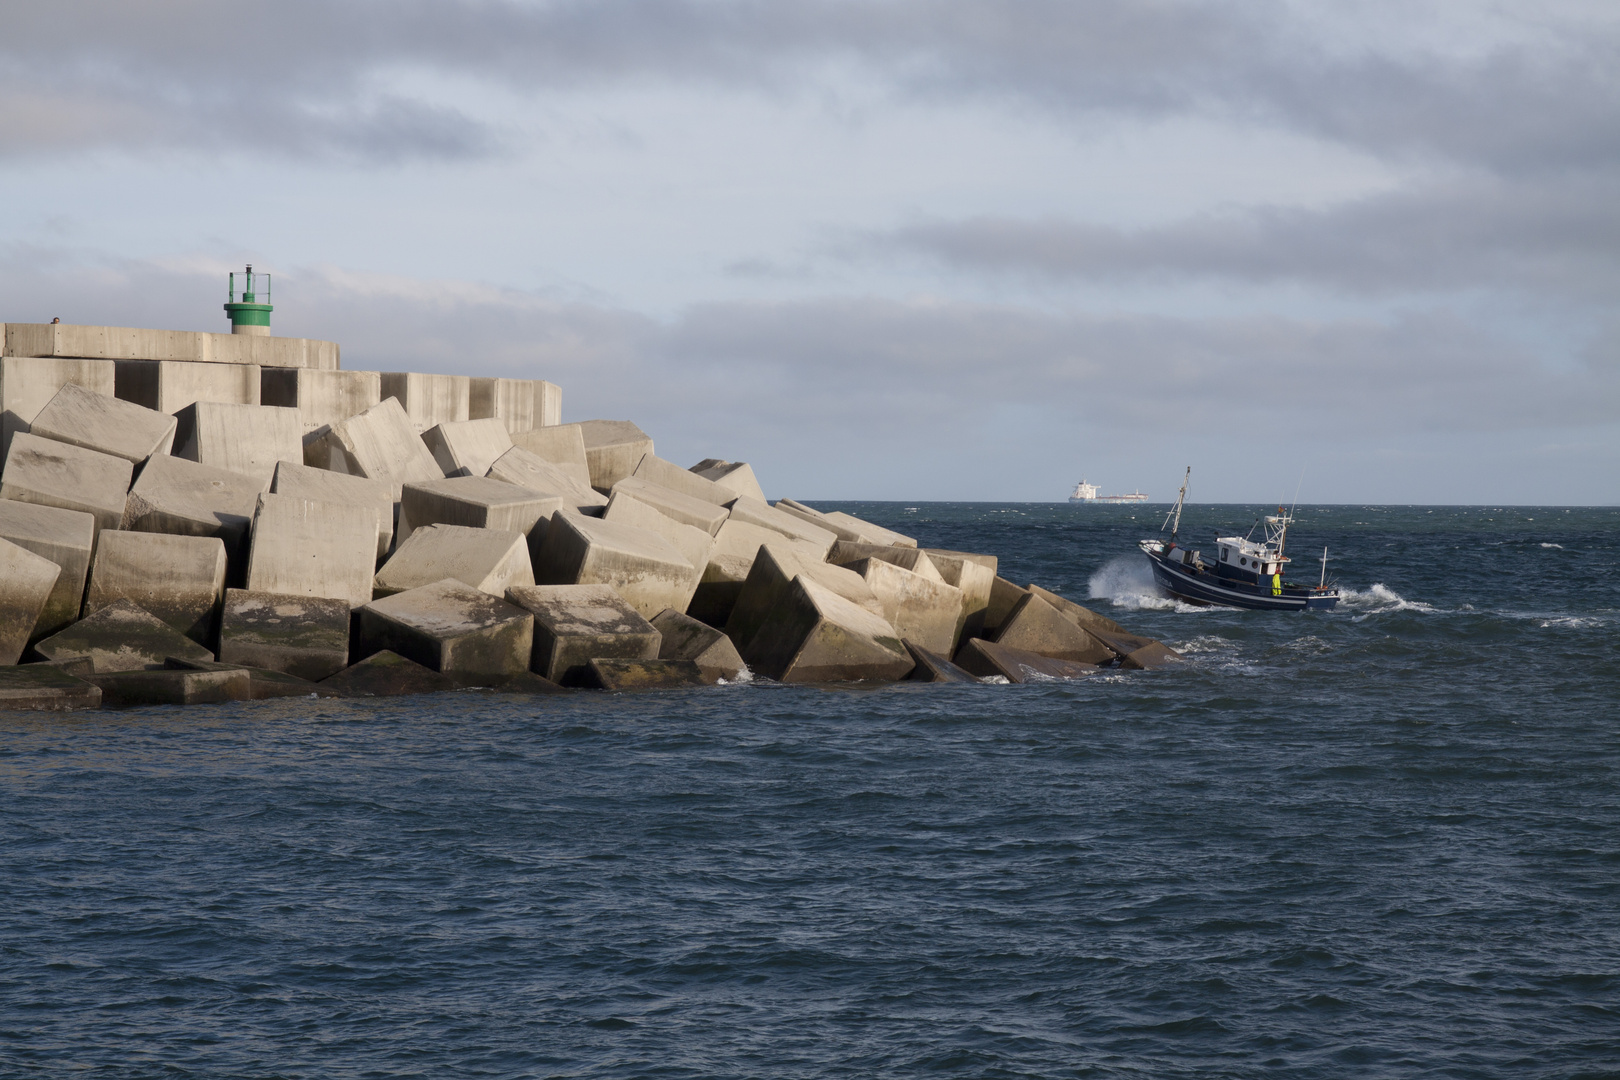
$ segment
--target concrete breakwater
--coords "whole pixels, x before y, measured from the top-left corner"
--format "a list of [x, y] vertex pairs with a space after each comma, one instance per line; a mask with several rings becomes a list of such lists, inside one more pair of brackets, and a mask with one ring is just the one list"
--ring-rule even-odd
[[1179, 659], [1173, 651], [1036, 585], [1020, 586], [998, 576], [995, 555], [921, 548], [913, 537], [782, 497], [770, 502], [749, 464], [713, 458], [685, 468], [657, 456], [652, 438], [629, 420], [560, 421], [561, 389], [543, 380], [341, 370], [336, 344], [278, 337], [9, 323], [0, 341], [0, 708], [60, 709], [308, 695], [384, 695], [476, 687], [542, 694], [569, 688], [636, 689], [709, 684], [753, 676], [791, 682], [1078, 678], [1108, 667], [1151, 668]]

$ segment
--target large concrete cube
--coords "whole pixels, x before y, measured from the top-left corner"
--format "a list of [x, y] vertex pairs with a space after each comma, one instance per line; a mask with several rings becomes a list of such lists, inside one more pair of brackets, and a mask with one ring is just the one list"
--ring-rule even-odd
[[849, 568], [861, 575], [883, 607], [884, 616], [899, 636], [933, 652], [951, 655], [956, 648], [956, 633], [962, 610], [961, 590], [881, 559], [871, 558], [852, 564]]
[[713, 537], [729, 517], [729, 510], [712, 502], [694, 497], [638, 477], [631, 477], [620, 481], [611, 488], [613, 493], [624, 492], [649, 505], [677, 521], [699, 528]]
[[668, 607], [685, 611], [702, 576], [672, 543], [652, 531], [584, 516], [566, 508], [554, 514], [535, 562], [536, 582], [543, 585], [598, 584], [611, 586], [647, 619]]
[[824, 513], [791, 499], [782, 499], [775, 504], [776, 508], [795, 515], [811, 523], [835, 532], [840, 539], [858, 543], [912, 547], [918, 546], [914, 539], [841, 512]]
[[31, 431], [31, 422], [62, 387], [72, 384], [107, 397], [114, 397], [114, 363], [106, 360], [49, 358], [34, 358], [6, 355], [0, 357], [0, 462], [4, 461], [14, 434]]
[[95, 520], [89, 513], [0, 499], [0, 537], [54, 563], [60, 572], [43, 609], [34, 623], [33, 637], [42, 637], [56, 632], [79, 619], [96, 533]]
[[998, 645], [1055, 658], [1093, 664], [1113, 663], [1114, 655], [1096, 636], [1066, 618], [1039, 596], [1030, 592], [1021, 599], [1000, 626], [995, 640]]
[[1102, 630], [1090, 630], [1089, 632], [1118, 657], [1119, 666], [1126, 670], [1155, 669], [1174, 665], [1184, 660], [1183, 655], [1155, 640], [1127, 633]]
[[496, 418], [481, 418], [458, 422], [442, 423], [426, 431], [422, 437], [446, 477], [484, 477], [499, 458], [514, 447], [504, 422]]
[[261, 491], [270, 488], [278, 462], [302, 462], [302, 424], [297, 410], [291, 408], [197, 402], [179, 411], [173, 455], [203, 464], [253, 477], [260, 481]]
[[985, 679], [1001, 677], [1012, 683], [1020, 683], [1084, 678], [1098, 673], [1099, 667], [1087, 663], [1044, 656], [1038, 653], [1009, 647], [979, 639], [970, 639], [960, 650], [955, 661], [958, 666], [972, 674]]
[[0, 710], [62, 711], [100, 708], [102, 697], [100, 688], [54, 665], [37, 663], [0, 669]]
[[648, 451], [642, 458], [632, 473], [633, 477], [679, 492], [684, 495], [711, 503], [717, 506], [727, 507], [738, 497], [736, 492], [657, 456]]
[[848, 566], [868, 559], [875, 558], [888, 562], [940, 583], [945, 583], [945, 579], [928, 555], [919, 549], [845, 541], [840, 539], [831, 547], [826, 560], [837, 565]]
[[198, 643], [211, 648], [217, 637], [218, 615], [226, 584], [227, 560], [223, 542], [219, 538], [105, 530], [98, 537], [83, 608], [86, 617], [120, 602], [133, 603]]
[[745, 658], [756, 673], [784, 682], [822, 682], [868, 680], [894, 681], [905, 677], [916, 665], [891, 626], [884, 620], [801, 574], [793, 580], [755, 635]]
[[589, 665], [591, 684], [600, 689], [617, 692], [674, 689], [712, 685], [714, 681], [692, 661], [659, 659], [635, 660], [593, 658]]
[[540, 457], [519, 446], [515, 446], [497, 460], [486, 474], [489, 478], [541, 492], [563, 496], [568, 505], [580, 509], [605, 506], [609, 500], [590, 486], [582, 467], [578, 472]]
[[309, 500], [281, 494], [268, 493], [260, 496], [253, 523], [245, 580], [246, 588], [257, 592], [300, 595], [341, 600], [352, 608], [370, 602], [377, 547], [377, 511], [374, 506], [341, 504]]
[[389, 650], [443, 674], [499, 678], [528, 670], [533, 646], [533, 617], [531, 613], [456, 580], [446, 580], [376, 600], [359, 609], [359, 638], [364, 654]]
[[313, 681], [283, 672], [235, 663], [208, 661], [195, 661], [169, 657], [166, 666], [169, 670], [246, 673], [248, 679], [248, 701], [290, 697], [339, 697], [334, 691], [320, 689]]
[[401, 696], [449, 691], [458, 688], [456, 680], [408, 659], [390, 650], [382, 650], [321, 681], [321, 689], [346, 697], [368, 697]]
[[304, 464], [318, 468], [378, 480], [388, 484], [395, 501], [402, 484], [442, 478], [443, 474], [398, 400], [386, 396], [378, 405], [334, 425], [327, 431], [305, 441]]
[[585, 450], [591, 485], [606, 495], [619, 481], [631, 476], [644, 456], [653, 453], [653, 440], [631, 421], [591, 420], [582, 422], [579, 427]]
[[1096, 612], [1032, 583], [1027, 589], [1056, 609], [1064, 618], [1085, 629], [1116, 634], [1127, 634], [1125, 628], [1116, 622]]
[[988, 639], [993, 640], [1007, 617], [1029, 591], [998, 575], [992, 583], [989, 601], [984, 613], [983, 634]]
[[481, 476], [468, 476], [405, 484], [402, 490], [397, 530], [400, 545], [409, 539], [415, 529], [431, 524], [450, 524], [478, 528], [519, 531], [527, 537], [537, 532], [541, 538], [552, 516], [567, 504], [563, 496], [531, 490]]
[[945, 582], [963, 591], [963, 611], [958, 633], [958, 640], [985, 636], [985, 619], [996, 575], [997, 561], [995, 556], [984, 556], [938, 549], [927, 549], [925, 553], [937, 569]]
[[377, 518], [378, 536], [376, 559], [381, 560], [392, 549], [396, 498], [385, 482], [311, 467], [291, 462], [279, 462], [270, 489], [274, 493], [312, 501], [352, 506], [367, 506], [374, 510]]
[[0, 665], [13, 665], [18, 662], [47, 606], [61, 571], [56, 563], [8, 540], [0, 539]]
[[382, 400], [380, 374], [376, 372], [263, 367], [260, 373], [260, 405], [298, 409], [303, 433], [308, 434], [333, 425], [372, 408]]
[[583, 425], [578, 423], [550, 426], [512, 434], [513, 445], [561, 467], [582, 486], [589, 488], [592, 482], [583, 436]]
[[159, 455], [149, 461], [129, 493], [122, 527], [127, 530], [222, 538], [234, 567], [245, 557], [248, 528], [255, 513], [261, 489], [257, 478], [176, 457]]
[[470, 382], [469, 419], [493, 418], [500, 419], [508, 432], [517, 433], [560, 423], [560, 387], [542, 380], [473, 377]]
[[347, 664], [352, 606], [347, 601], [314, 596], [231, 589], [226, 592], [221, 618], [219, 660], [281, 672], [318, 682], [342, 670]]
[[[791, 539], [818, 548], [826, 559], [839, 539], [834, 532], [777, 509], [751, 496], [741, 495], [734, 498], [729, 510], [729, 519], [773, 530]], [[828, 559], [840, 563], [847, 560]]]
[[119, 528], [124, 516], [133, 468], [130, 460], [20, 432], [14, 438], [4, 474], [0, 479], [0, 499], [61, 508], [90, 514], [97, 530]]
[[260, 367], [252, 364], [229, 364], [198, 362], [139, 360], [121, 360], [116, 362], [115, 385], [116, 397], [171, 416], [197, 401], [252, 405], [260, 404]]
[[671, 518], [653, 506], [638, 499], [621, 488], [611, 497], [601, 520], [619, 523], [658, 533], [676, 547], [700, 573], [706, 569], [713, 544], [713, 537], [703, 530]]
[[761, 546], [724, 624], [726, 632], [745, 658], [755, 635], [772, 609], [794, 579], [802, 574], [881, 618], [884, 609], [862, 577], [849, 569], [819, 562], [784, 544], [769, 543]]
[[380, 377], [383, 397], [398, 400], [415, 431], [420, 433], [440, 424], [469, 420], [470, 377], [462, 375], [390, 372], [383, 372]]
[[155, 454], [167, 454], [171, 449], [177, 424], [175, 417], [70, 384], [61, 388], [33, 419], [30, 429], [34, 434], [59, 442], [123, 458], [138, 465]]
[[170, 656], [201, 660], [214, 660], [214, 653], [134, 603], [120, 600], [91, 614], [65, 629], [36, 643], [34, 649], [49, 661], [61, 661], [76, 657], [87, 657], [95, 673], [162, 669]]
[[703, 478], [714, 482], [741, 496], [746, 496], [762, 502], [767, 501], [762, 489], [749, 463], [730, 462], [720, 459], [707, 459], [691, 467], [690, 471]]
[[794, 551], [806, 562], [819, 562], [822, 554], [817, 547], [793, 540], [776, 531], [728, 519], [717, 532], [706, 570], [687, 612], [712, 626], [726, 626], [759, 551], [766, 545], [782, 546]]
[[170, 669], [132, 671], [93, 675], [88, 678], [102, 689], [102, 706], [106, 708], [123, 708], [159, 705], [188, 705], [249, 700], [253, 698], [251, 673], [243, 668], [220, 670]]
[[687, 661], [695, 664], [708, 682], [737, 680], [743, 669], [744, 663], [734, 644], [726, 634], [683, 613], [667, 609], [650, 620], [661, 636], [658, 659], [669, 661]]
[[903, 639], [903, 643], [917, 665], [907, 677], [907, 681], [943, 683], [978, 683], [980, 679], [941, 655], [920, 647], [916, 643]]
[[661, 644], [661, 634], [645, 616], [609, 586], [597, 584], [576, 585], [543, 585], [513, 588], [506, 598], [534, 615], [532, 671], [564, 686], [590, 686], [588, 666], [592, 658], [657, 659]]
[[450, 578], [494, 596], [504, 597], [510, 587], [535, 584], [527, 539], [521, 531], [434, 524], [414, 530], [376, 574], [372, 587], [377, 595], [391, 595]]

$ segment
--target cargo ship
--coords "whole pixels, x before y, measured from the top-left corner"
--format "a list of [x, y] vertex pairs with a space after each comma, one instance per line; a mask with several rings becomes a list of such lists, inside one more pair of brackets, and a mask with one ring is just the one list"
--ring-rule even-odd
[[1067, 501], [1074, 503], [1128, 504], [1149, 501], [1149, 495], [1136, 490], [1129, 494], [1099, 495], [1100, 488], [1083, 480], [1077, 484]]

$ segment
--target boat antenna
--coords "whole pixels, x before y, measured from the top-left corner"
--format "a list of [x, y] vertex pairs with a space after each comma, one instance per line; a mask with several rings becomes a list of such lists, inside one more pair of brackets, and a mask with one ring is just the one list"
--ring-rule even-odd
[[1161, 532], [1166, 528], [1171, 526], [1172, 518], [1174, 521], [1174, 527], [1171, 532], [1171, 542], [1173, 546], [1179, 532], [1180, 519], [1185, 497], [1190, 481], [1190, 464], [1186, 469], [1186, 473], [1176, 502], [1172, 510], [1167, 516], [1165, 523], [1161, 528]]
[[1297, 506], [1297, 501], [1299, 492], [1302, 487], [1303, 477], [1305, 473], [1305, 467], [1303, 465], [1299, 481], [1296, 486], [1296, 490], [1294, 498], [1289, 510], [1289, 518], [1292, 519], [1294, 515], [1294, 511]]
[[1328, 549], [1325, 545], [1324, 548], [1321, 562], [1322, 566], [1321, 576], [1319, 584], [1319, 589], [1325, 588], [1325, 580], [1326, 564], [1328, 560]]

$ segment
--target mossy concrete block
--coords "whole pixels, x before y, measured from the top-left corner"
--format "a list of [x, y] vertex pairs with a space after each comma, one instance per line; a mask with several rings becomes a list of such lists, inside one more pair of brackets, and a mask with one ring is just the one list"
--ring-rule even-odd
[[563, 497], [567, 505], [583, 510], [588, 507], [604, 507], [609, 500], [589, 485], [588, 474], [584, 474], [583, 465], [577, 471], [538, 456], [520, 446], [515, 446], [496, 460], [487, 473], [488, 478], [531, 490]]
[[707, 459], [691, 467], [690, 471], [699, 476], [729, 489], [737, 495], [749, 497], [762, 502], [768, 502], [749, 463], [730, 462], [720, 459]]
[[1065, 618], [1041, 597], [1031, 592], [1022, 598], [999, 628], [995, 641], [1001, 645], [1050, 657], [1094, 664], [1109, 664], [1114, 658], [1110, 650], [1090, 632]]
[[421, 433], [440, 424], [461, 422], [469, 419], [470, 377], [460, 375], [390, 372], [382, 372], [381, 389], [384, 397], [398, 400], [415, 431]]
[[690, 498], [698, 499], [722, 507], [727, 507], [738, 497], [737, 493], [676, 464], [658, 457], [649, 451], [642, 458], [631, 475], [635, 478], [675, 491]]
[[114, 397], [114, 364], [107, 360], [52, 358], [33, 358], [5, 355], [0, 357], [0, 462], [4, 461], [15, 433], [30, 431], [32, 422], [38, 414], [63, 387], [72, 384], [106, 397]]
[[324, 690], [310, 680], [280, 671], [236, 663], [188, 660], [170, 657], [166, 662], [166, 668], [170, 670], [225, 672], [241, 672], [247, 674], [249, 685], [247, 699], [254, 700], [293, 697], [338, 697], [334, 691]]
[[375, 406], [304, 440], [304, 464], [321, 469], [378, 480], [388, 485], [393, 499], [397, 502], [402, 484], [443, 478], [443, 474], [400, 402], [395, 397], [386, 397]]
[[713, 537], [730, 516], [727, 508], [706, 500], [700, 499], [639, 477], [629, 477], [613, 485], [612, 493], [624, 492], [651, 506], [675, 520], [702, 530]]
[[884, 620], [801, 574], [794, 579], [767, 617], [744, 655], [754, 672], [782, 682], [895, 681], [909, 674], [915, 663], [890, 625]]
[[554, 384], [543, 380], [474, 377], [470, 380], [469, 419], [498, 418], [509, 433], [517, 433], [560, 423], [561, 389]]
[[435, 524], [414, 530], [376, 574], [371, 588], [377, 596], [393, 595], [450, 578], [495, 597], [504, 597], [510, 587], [535, 584], [527, 540], [522, 532]]
[[94, 518], [89, 513], [0, 499], [0, 537], [54, 563], [61, 570], [33, 630], [33, 637], [47, 636], [69, 625], [79, 617], [96, 534]]
[[56, 563], [8, 540], [0, 539], [0, 665], [13, 665], [18, 662], [46, 609], [61, 571]]
[[119, 528], [124, 516], [133, 470], [130, 460], [24, 433], [15, 435], [0, 486], [0, 499], [60, 508], [90, 514], [97, 530]]
[[567, 505], [567, 500], [559, 494], [533, 490], [480, 475], [447, 478], [407, 484], [402, 487], [397, 535], [399, 544], [407, 541], [415, 529], [432, 524], [444, 524], [487, 529], [518, 531], [527, 537], [534, 534], [537, 547], [553, 514]]
[[310, 500], [282, 494], [269, 493], [259, 496], [247, 562], [245, 588], [259, 592], [292, 594], [339, 599], [355, 608], [371, 600], [377, 546], [377, 510], [374, 505], [348, 505]]
[[534, 567], [537, 585], [597, 584], [611, 586], [635, 609], [648, 618], [669, 607], [686, 610], [702, 575], [673, 544], [656, 533], [627, 525], [584, 516], [566, 508], [553, 516]]
[[217, 538], [106, 530], [98, 537], [83, 608], [86, 617], [121, 602], [132, 603], [201, 645], [210, 646], [217, 640], [219, 610], [226, 586], [227, 560], [223, 542]]
[[725, 631], [746, 659], [752, 638], [794, 578], [804, 575], [862, 608], [881, 618], [884, 609], [863, 578], [849, 569], [816, 561], [786, 545], [768, 544], [762, 546], [724, 623]]
[[[378, 404], [382, 400], [380, 374], [375, 372], [262, 367], [260, 374], [260, 405], [298, 409], [302, 432], [307, 435], [357, 415]], [[303, 460], [300, 455], [292, 460]]]
[[76, 657], [88, 657], [95, 672], [102, 673], [162, 668], [169, 657], [203, 660], [214, 660], [214, 654], [155, 616], [127, 600], [120, 600], [100, 609], [64, 630], [35, 644], [34, 649], [48, 661], [58, 661]]
[[588, 666], [593, 657], [651, 661], [659, 656], [662, 635], [645, 616], [609, 586], [598, 584], [579, 585], [543, 585], [513, 588], [507, 598], [534, 616], [533, 648], [531, 670], [563, 686], [591, 686]]
[[[996, 558], [992, 556], [980, 556], [938, 549], [926, 549], [926, 554], [946, 583], [963, 590], [963, 610], [958, 630], [958, 640], [985, 635], [984, 623], [996, 575]], [[911, 549], [890, 549], [902, 551]]]
[[630, 421], [591, 420], [582, 422], [579, 426], [592, 486], [606, 495], [620, 481], [632, 475], [643, 457], [654, 452], [653, 439]]
[[384, 558], [393, 545], [396, 499], [389, 486], [384, 482], [285, 461], [278, 463], [271, 487], [271, 493], [318, 502], [348, 506], [365, 506], [375, 510], [378, 531], [376, 559]]
[[87, 678], [102, 690], [102, 706], [108, 708], [122, 708], [161, 705], [188, 705], [249, 700], [254, 696], [250, 673], [241, 667], [222, 670], [197, 670], [163, 669], [94, 674]]
[[62, 711], [100, 708], [103, 692], [99, 687], [52, 664], [30, 664], [17, 667], [0, 668], [0, 710]]
[[505, 424], [498, 418], [480, 418], [465, 421], [439, 424], [425, 432], [422, 437], [446, 477], [484, 477], [496, 461], [514, 446]]
[[1013, 683], [1076, 679], [1096, 674], [1100, 670], [1096, 665], [1044, 656], [1036, 653], [1004, 646], [980, 639], [969, 639], [959, 652], [955, 661], [958, 666], [982, 679], [1002, 677]]
[[311, 681], [321, 681], [347, 666], [351, 615], [351, 606], [346, 600], [235, 589], [226, 591], [221, 617], [219, 660], [223, 662], [283, 672]]
[[260, 490], [269, 490], [279, 461], [302, 462], [302, 422], [297, 409], [270, 406], [196, 402], [178, 412], [174, 455], [199, 463], [253, 477], [260, 482]]
[[838, 542], [837, 535], [831, 531], [779, 510], [751, 496], [736, 496], [729, 508], [729, 520], [772, 530], [802, 545], [819, 550], [820, 558], [836, 562], [841, 560], [828, 558]]
[[171, 416], [197, 401], [252, 405], [260, 404], [260, 367], [256, 365], [181, 361], [121, 360], [116, 362], [115, 389], [118, 398]]
[[533, 645], [533, 617], [529, 612], [456, 580], [448, 579], [376, 600], [359, 609], [359, 641], [365, 654], [388, 649], [441, 673], [496, 677], [528, 669]]
[[962, 592], [942, 582], [877, 558], [869, 558], [853, 564], [847, 568], [861, 575], [882, 606], [884, 617], [901, 637], [911, 640], [932, 651], [950, 655], [956, 647], [956, 633], [962, 610]]
[[692, 661], [655, 659], [637, 660], [594, 658], [589, 662], [590, 684], [600, 689], [622, 692], [686, 688], [712, 685], [713, 681]]
[[667, 609], [650, 620], [662, 637], [657, 657], [661, 660], [689, 661], [695, 664], [709, 682], [736, 680], [743, 669], [744, 662], [730, 638], [720, 631], [674, 609]]
[[1032, 583], [1027, 589], [1055, 608], [1066, 619], [1088, 630], [1098, 630], [1114, 634], [1128, 634], [1127, 630], [1116, 622], [1096, 612]]
[[408, 659], [390, 650], [378, 651], [355, 664], [324, 679], [320, 684], [322, 690], [345, 697], [385, 697], [444, 692], [457, 689], [456, 680]]
[[903, 643], [916, 663], [916, 668], [906, 677], [906, 681], [948, 683], [979, 683], [979, 678], [953, 663], [944, 656], [922, 647], [911, 641], [903, 639]]
[[39, 412], [29, 426], [34, 435], [121, 458], [138, 465], [154, 455], [167, 454], [172, 448], [177, 422], [174, 416], [73, 384], [63, 386]]
[[590, 488], [592, 483], [583, 435], [583, 425], [578, 423], [537, 428], [529, 431], [512, 433], [513, 445], [560, 467], [581, 486]]
[[671, 518], [650, 504], [642, 501], [620, 487], [610, 499], [601, 520], [642, 528], [661, 535], [680, 551], [700, 573], [707, 568], [714, 538], [703, 530]]

